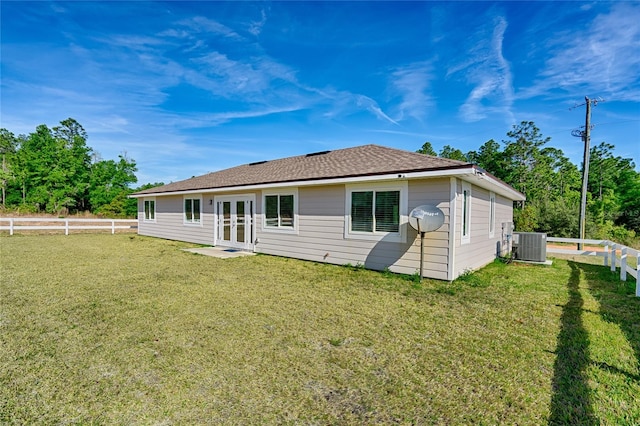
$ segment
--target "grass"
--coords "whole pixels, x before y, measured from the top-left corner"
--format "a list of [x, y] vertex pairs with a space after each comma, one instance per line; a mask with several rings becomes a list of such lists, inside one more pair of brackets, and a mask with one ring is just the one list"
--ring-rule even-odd
[[550, 267], [496, 263], [452, 283], [424, 280], [418, 283], [414, 277], [265, 256], [221, 260], [178, 250], [192, 245], [130, 235], [70, 235], [0, 237], [0, 424], [299, 424], [472, 424], [640, 424], [640, 300], [633, 297], [634, 282], [621, 283], [607, 268], [560, 259]]

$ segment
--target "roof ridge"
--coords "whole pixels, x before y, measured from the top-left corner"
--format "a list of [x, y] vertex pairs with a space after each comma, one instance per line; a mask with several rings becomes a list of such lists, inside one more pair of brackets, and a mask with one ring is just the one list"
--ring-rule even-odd
[[162, 189], [156, 188], [138, 193], [189, 191], [204, 189], [238, 187], [250, 185], [339, 178], [348, 176], [350, 177], [392, 174], [398, 171], [415, 171], [457, 169], [472, 164], [467, 162], [426, 155], [412, 151], [375, 144], [367, 144], [354, 146], [297, 155], [288, 157], [242, 164], [167, 184]]
[[399, 151], [404, 152], [409, 154], [413, 154], [422, 156], [426, 156], [435, 159], [456, 165], [467, 164], [473, 164], [468, 161], [457, 160], [439, 156], [435, 155], [424, 154], [414, 151], [410, 151], [398, 148], [394, 148], [375, 144], [369, 144], [367, 145], [363, 145], [359, 147], [373, 146], [393, 151]]

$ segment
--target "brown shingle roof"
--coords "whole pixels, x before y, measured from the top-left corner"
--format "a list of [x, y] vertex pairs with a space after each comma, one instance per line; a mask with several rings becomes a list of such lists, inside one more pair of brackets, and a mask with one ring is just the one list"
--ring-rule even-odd
[[152, 193], [161, 193], [246, 186], [250, 185], [351, 177], [396, 173], [405, 173], [430, 170], [453, 169], [472, 166], [468, 163], [375, 145], [366, 145], [356, 147], [323, 152], [243, 165], [203, 175], [138, 192], [133, 195]]

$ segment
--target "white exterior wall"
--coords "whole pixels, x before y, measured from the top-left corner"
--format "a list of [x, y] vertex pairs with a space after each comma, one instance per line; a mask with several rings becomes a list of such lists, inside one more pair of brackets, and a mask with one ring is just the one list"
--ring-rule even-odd
[[[262, 216], [257, 219], [257, 237], [256, 252], [337, 264], [361, 264], [370, 269], [382, 270], [388, 267], [392, 272], [412, 274], [419, 270], [420, 248], [420, 240], [415, 230], [405, 222], [406, 242], [371, 241], [345, 237], [346, 186], [336, 185], [298, 188], [299, 206], [298, 216], [299, 221], [297, 234], [285, 233], [262, 229]], [[410, 181], [408, 185], [408, 211], [421, 204], [435, 204], [448, 216], [449, 179], [425, 179], [417, 181]], [[426, 234], [424, 276], [447, 280], [448, 241], [448, 220], [440, 230]]]
[[150, 197], [145, 199], [155, 199], [155, 221], [145, 221], [144, 216], [144, 202], [145, 198], [138, 199], [138, 233], [141, 235], [151, 236], [165, 239], [176, 240], [200, 244], [212, 245], [214, 240], [214, 219], [213, 212], [214, 206], [209, 204], [210, 195], [193, 194], [188, 198], [197, 198], [202, 196], [202, 212], [200, 224], [184, 224], [184, 198], [182, 195]]
[[513, 202], [495, 193], [495, 219], [493, 236], [490, 236], [489, 222], [490, 216], [490, 191], [471, 184], [470, 225], [470, 239], [469, 243], [462, 244], [462, 225], [463, 216], [462, 185], [461, 180], [457, 180], [456, 199], [456, 223], [454, 257], [454, 279], [466, 271], [478, 269], [493, 261], [496, 257], [498, 243], [502, 238], [502, 222], [513, 222]]
[[[347, 187], [343, 184], [317, 186], [303, 186], [297, 188], [297, 221], [296, 232], [280, 232], [263, 227], [263, 191], [228, 193], [222, 194], [226, 196], [255, 194], [255, 252], [334, 264], [361, 264], [370, 269], [381, 270], [386, 268], [397, 273], [413, 274], [420, 270], [420, 236], [407, 222], [403, 224], [406, 242], [375, 241], [350, 238], [345, 238], [345, 225], [349, 212], [345, 212]], [[495, 193], [495, 225], [493, 237], [489, 236], [489, 207], [490, 191], [471, 185], [470, 240], [468, 244], [461, 244], [462, 216], [462, 181], [457, 178], [443, 178], [411, 180], [407, 182], [408, 213], [418, 205], [429, 204], [439, 207], [445, 215], [445, 222], [439, 230], [425, 234], [424, 247], [424, 276], [444, 280], [454, 279], [466, 271], [477, 269], [493, 261], [496, 255], [496, 246], [502, 235], [502, 222], [512, 222], [512, 201]], [[139, 234], [200, 244], [213, 245], [215, 236], [215, 204], [209, 204], [216, 194], [192, 195], [188, 197], [202, 197], [202, 215], [200, 224], [184, 224], [183, 195], [156, 196], [148, 198], [156, 201], [155, 222], [144, 221], [144, 197], [138, 200]], [[450, 202], [452, 194], [455, 198], [454, 227], [452, 235], [450, 230], [451, 219]]]

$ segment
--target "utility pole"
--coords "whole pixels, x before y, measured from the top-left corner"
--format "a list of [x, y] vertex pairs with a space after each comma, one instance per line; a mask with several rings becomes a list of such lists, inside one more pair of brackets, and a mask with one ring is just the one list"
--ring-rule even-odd
[[[585, 96], [585, 100], [586, 110], [584, 131], [578, 130], [572, 131], [572, 136], [581, 137], [584, 142], [583, 175], [583, 179], [581, 197], [581, 204], [579, 222], [579, 239], [585, 239], [586, 215], [586, 204], [590, 154], [590, 141], [591, 119], [591, 103], [595, 106], [597, 105], [598, 101], [604, 101], [601, 99], [596, 99], [592, 100]], [[578, 250], [583, 250], [583, 243], [579, 242], [578, 245]]]

